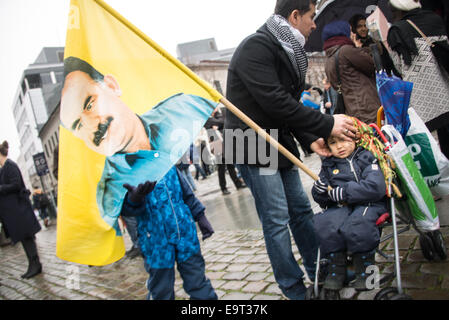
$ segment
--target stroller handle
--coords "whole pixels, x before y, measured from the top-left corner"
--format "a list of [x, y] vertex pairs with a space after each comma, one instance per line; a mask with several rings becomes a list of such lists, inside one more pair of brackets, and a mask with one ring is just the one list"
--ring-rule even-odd
[[385, 135], [384, 135], [376, 124], [372, 123], [373, 124], [369, 124], [369, 126], [376, 130], [382, 140], [386, 145], [388, 147], [390, 146], [390, 142], [386, 139]]

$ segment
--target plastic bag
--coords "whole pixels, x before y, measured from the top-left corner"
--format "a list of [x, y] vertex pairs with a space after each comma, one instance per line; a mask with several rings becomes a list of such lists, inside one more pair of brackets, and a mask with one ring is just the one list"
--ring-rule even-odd
[[405, 137], [405, 142], [416, 164], [428, 185], [434, 196], [444, 196], [449, 195], [449, 161], [441, 151], [437, 143], [422, 120], [413, 108], [409, 108], [408, 112], [411, 124], [409, 129]]
[[395, 170], [399, 177], [402, 183], [403, 190], [407, 196], [406, 198], [412, 215], [418, 228], [424, 232], [437, 230], [440, 227], [438, 214], [432, 194], [415, 163], [400, 133], [391, 125], [386, 125], [382, 127], [382, 131], [393, 140], [392, 137], [397, 141], [386, 152], [393, 160], [396, 166]]

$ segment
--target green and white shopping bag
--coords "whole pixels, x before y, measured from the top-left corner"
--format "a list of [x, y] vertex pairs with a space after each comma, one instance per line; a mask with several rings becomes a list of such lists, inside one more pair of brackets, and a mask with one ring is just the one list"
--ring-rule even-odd
[[403, 186], [402, 191], [406, 194], [409, 207], [418, 228], [424, 232], [431, 231], [439, 229], [439, 219], [432, 193], [422, 175], [411, 155], [400, 133], [391, 125], [384, 125], [381, 130], [389, 137], [391, 142], [393, 137], [397, 142], [393, 144], [386, 152], [393, 160], [396, 166], [395, 170], [399, 177]]

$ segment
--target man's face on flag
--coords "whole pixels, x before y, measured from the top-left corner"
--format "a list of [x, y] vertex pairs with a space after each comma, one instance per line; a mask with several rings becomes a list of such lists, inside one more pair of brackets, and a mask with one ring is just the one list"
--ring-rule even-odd
[[64, 87], [62, 91], [61, 102], [61, 120], [64, 126], [72, 132], [77, 137], [83, 140], [89, 148], [103, 155], [110, 156], [114, 154], [125, 150], [132, 140], [136, 121], [140, 121], [137, 117], [124, 103], [120, 98], [121, 92], [118, 84], [112, 76], [108, 75], [104, 76], [104, 81], [98, 82], [91, 79], [89, 75], [81, 71], [73, 71], [66, 76]]

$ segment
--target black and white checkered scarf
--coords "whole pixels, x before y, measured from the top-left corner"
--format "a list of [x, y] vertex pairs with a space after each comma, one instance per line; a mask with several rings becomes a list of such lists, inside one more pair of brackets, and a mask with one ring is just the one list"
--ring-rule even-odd
[[285, 18], [279, 15], [273, 14], [267, 21], [268, 30], [273, 34], [282, 46], [289, 58], [297, 75], [301, 82], [304, 82], [308, 66], [308, 62], [305, 50], [304, 49], [305, 39], [300, 32], [292, 27]]

